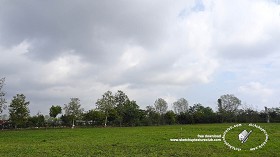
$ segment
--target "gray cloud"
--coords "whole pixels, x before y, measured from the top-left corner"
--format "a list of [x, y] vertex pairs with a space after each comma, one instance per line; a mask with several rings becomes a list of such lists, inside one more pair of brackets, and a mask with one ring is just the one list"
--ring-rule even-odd
[[166, 23], [168, 19], [165, 15], [170, 10], [167, 5], [162, 5], [158, 3], [147, 3], [120, 1], [116, 2], [102, 1], [103, 2], [91, 1], [85, 1], [81, 2], [71, 1], [55, 1], [38, 2], [40, 1], [10, 2], [6, 1], [5, 7], [3, 7], [0, 15], [1, 19], [1, 42], [3, 46], [13, 46], [20, 43], [25, 40], [31, 44], [28, 55], [36, 59], [47, 60], [53, 59], [65, 51], [73, 50], [74, 52], [87, 58], [90, 57], [90, 60], [95, 62], [110, 61], [121, 53], [124, 45], [131, 43], [139, 44], [145, 47], [156, 47], [159, 39], [163, 37]]
[[[152, 105], [157, 97], [167, 98], [168, 104], [180, 97], [191, 97], [190, 103], [199, 101], [199, 96], [205, 105], [214, 105], [219, 94], [231, 91], [238, 92], [238, 87], [244, 87], [251, 82], [264, 82], [268, 78], [253, 74], [253, 70], [260, 71], [256, 67], [262, 67], [262, 65], [271, 64], [271, 71], [275, 72], [279, 66], [276, 60], [270, 59], [278, 53], [280, 48], [278, 43], [279, 35], [279, 17], [275, 15], [277, 11], [277, 5], [266, 1], [258, 1], [254, 2], [246, 1], [231, 2], [219, 1], [149, 1], [74, 1], [70, 0], [52, 1], [37, 1], [33, 0], [21, 1], [4, 1], [0, 4], [0, 77], [5, 76], [7, 96], [10, 98], [17, 93], [25, 93], [30, 100], [32, 105], [32, 114], [40, 111], [46, 113], [51, 105], [57, 104], [62, 105], [68, 102], [70, 97], [80, 97], [86, 110], [93, 108], [96, 100], [107, 90], [123, 90], [140, 104], [143, 109], [147, 105]], [[223, 74], [229, 71], [238, 77], [232, 80], [237, 89], [228, 89], [233, 87], [218, 82], [227, 82]], [[260, 68], [264, 75], [271, 76], [270, 80], [278, 85], [276, 76]], [[271, 89], [272, 93], [263, 99], [274, 96], [278, 91]], [[239, 77], [247, 73], [252, 73], [246, 79]], [[252, 69], [247, 67], [249, 63], [254, 65]], [[246, 93], [242, 93], [242, 97], [246, 97]], [[269, 89], [272, 85], [267, 85]]]

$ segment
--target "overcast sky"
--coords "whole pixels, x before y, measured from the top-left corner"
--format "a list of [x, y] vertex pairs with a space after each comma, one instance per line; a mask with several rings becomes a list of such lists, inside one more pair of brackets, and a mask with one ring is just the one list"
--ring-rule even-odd
[[46, 1], [30, 0], [0, 0], [0, 78], [6, 77], [4, 89], [9, 104], [13, 96], [22, 92], [30, 103], [31, 114], [41, 113], [48, 114], [51, 105], [63, 105], [69, 102], [71, 97], [79, 97], [83, 107], [86, 111], [95, 108], [95, 102], [104, 92], [122, 90], [142, 108], [153, 104], [157, 98], [163, 98], [168, 102], [170, 110], [173, 102], [180, 98], [186, 98], [190, 105], [197, 103], [217, 109], [217, 99], [224, 94], [233, 94], [240, 99], [245, 105], [258, 110], [263, 110], [264, 106], [273, 107], [280, 107], [280, 2], [276, 0], [180, 0], [173, 1], [169, 0], [104, 0], [100, 1], [94, 0], [50, 0]]

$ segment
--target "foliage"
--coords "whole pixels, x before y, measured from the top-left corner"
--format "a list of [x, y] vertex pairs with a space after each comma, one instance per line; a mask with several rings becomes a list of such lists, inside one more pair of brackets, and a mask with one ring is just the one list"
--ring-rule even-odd
[[269, 114], [269, 118], [271, 122], [278, 122], [279, 124], [280, 120], [280, 107], [275, 107], [277, 108], [270, 108], [268, 114]]
[[25, 125], [28, 119], [29, 114], [29, 110], [28, 108], [29, 102], [26, 102], [25, 99], [26, 97], [22, 94], [16, 94], [18, 95], [14, 96], [9, 107], [9, 111], [10, 117], [11, 122], [15, 125], [15, 128], [17, 128], [17, 126], [21, 126], [21, 127]]
[[180, 114], [182, 111], [184, 113], [188, 111], [188, 101], [185, 99], [184, 98], [180, 98], [180, 99], [173, 103], [173, 107], [176, 114]]
[[159, 113], [155, 111], [155, 108], [151, 106], [147, 106], [146, 109], [147, 121], [147, 125], [160, 125], [160, 115]]
[[109, 110], [113, 109], [116, 105], [115, 103], [115, 99], [111, 91], [109, 91], [105, 92], [102, 96], [102, 98], [97, 100], [96, 105], [97, 105], [97, 109], [103, 112], [104, 112], [105, 116], [104, 126], [106, 127], [107, 125], [108, 118], [109, 114]]
[[30, 127], [44, 127], [45, 125], [45, 119], [43, 115], [38, 113], [38, 114], [32, 117], [28, 117], [28, 119], [27, 126]]
[[[25, 102], [25, 95], [17, 95], [12, 102], [9, 110], [11, 115], [15, 104], [25, 104], [27, 112], [24, 117], [20, 118], [13, 116], [10, 119], [12, 123], [15, 127], [19, 126], [24, 127], [40, 127], [45, 125], [52, 126], [74, 126], [74, 122], [76, 119], [76, 126], [100, 126], [104, 125], [115, 126], [141, 126], [160, 125], [187, 124], [210, 123], [231, 122], [240, 123], [266, 122], [268, 116], [270, 118], [270, 122], [280, 122], [280, 108], [270, 108], [267, 113], [263, 111], [259, 112], [250, 108], [237, 109], [241, 105], [241, 101], [233, 95], [224, 95], [219, 99], [218, 112], [214, 112], [211, 107], [205, 107], [201, 104], [198, 103], [188, 107], [187, 99], [182, 98], [173, 103], [174, 110], [167, 111], [167, 103], [164, 99], [160, 98], [156, 100], [154, 106], [147, 106], [144, 110], [139, 107], [136, 101], [130, 100], [124, 92], [119, 90], [115, 95], [110, 91], [105, 92], [100, 99], [96, 102], [97, 107], [96, 109], [92, 109], [84, 113], [78, 98], [71, 98], [69, 103], [64, 108], [65, 114], [60, 117], [56, 118], [59, 113], [61, 113], [61, 106], [52, 106], [50, 109], [50, 114], [45, 116], [40, 115], [29, 117], [28, 106], [29, 102]], [[22, 111], [25, 111], [22, 109], [18, 109], [17, 113], [12, 114], [23, 116]], [[11, 128], [11, 126], [5, 123], [5, 128]], [[46, 123], [42, 124], [44, 120]]]
[[60, 117], [62, 124], [60, 125], [65, 126], [72, 126], [73, 119], [74, 118], [69, 115], [64, 115], [66, 114], [63, 115]]
[[176, 115], [173, 111], [169, 110], [171, 111], [167, 111], [164, 116], [165, 122], [166, 124], [171, 125], [175, 124], [176, 120]]
[[165, 113], [166, 113], [168, 107], [167, 103], [164, 99], [160, 98], [158, 98], [155, 102], [154, 104], [156, 112], [160, 113], [161, 115]]
[[123, 112], [123, 123], [127, 126], [134, 126], [138, 124], [139, 122], [140, 115], [139, 112], [139, 107], [136, 103], [136, 101], [130, 101], [126, 103], [125, 103], [123, 107], [124, 107]]
[[84, 120], [88, 121], [90, 125], [97, 126], [101, 126], [103, 122], [103, 120], [105, 116], [103, 112], [96, 110], [89, 110], [88, 112], [84, 113], [83, 120]]
[[213, 111], [210, 107], [205, 107], [200, 104], [196, 104], [193, 106], [191, 106], [189, 112], [192, 117], [193, 122], [196, 123], [211, 123], [215, 122], [215, 116], [216, 116]]
[[121, 127], [122, 124], [124, 119], [125, 113], [125, 106], [129, 105], [130, 103], [130, 101], [127, 95], [122, 91], [118, 90], [117, 93], [116, 93], [114, 98], [115, 102], [115, 108], [118, 114], [117, 120], [119, 123]]
[[225, 94], [227, 95], [222, 95], [218, 100], [218, 111], [221, 117], [221, 122], [225, 122], [223, 121], [227, 120], [227, 122], [233, 122], [235, 117], [235, 115], [239, 106], [241, 106], [241, 100], [240, 100], [232, 94]]
[[130, 101], [128, 97], [123, 91], [120, 90], [119, 89], [115, 95], [114, 100], [115, 98], [115, 102], [117, 109], [119, 107], [123, 107], [125, 104], [126, 103]]
[[182, 112], [176, 116], [176, 119], [177, 123], [182, 124], [193, 124], [194, 122], [193, 117], [190, 113], [186, 113]]
[[54, 106], [52, 105], [49, 112], [50, 117], [56, 118], [57, 115], [62, 113], [62, 109], [61, 106], [56, 105], [58, 106]]
[[70, 103], [69, 101], [68, 106], [66, 103], [64, 108], [65, 112], [65, 115], [70, 116], [74, 119], [76, 118], [80, 118], [81, 117], [83, 112], [83, 108], [81, 108], [81, 106], [79, 98], [70, 98]]
[[229, 112], [234, 113], [238, 108], [241, 104], [241, 100], [240, 100], [232, 94], [225, 94], [227, 95], [223, 95], [220, 97], [221, 103], [218, 107], [218, 110], [222, 112], [225, 111], [225, 112]]

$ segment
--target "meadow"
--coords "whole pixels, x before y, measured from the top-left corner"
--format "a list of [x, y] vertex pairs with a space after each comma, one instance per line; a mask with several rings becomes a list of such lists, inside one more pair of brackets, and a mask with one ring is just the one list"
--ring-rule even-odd
[[[242, 145], [238, 139], [238, 135], [243, 127], [231, 129], [227, 134], [226, 139], [231, 145], [238, 147], [244, 147], [246, 150], [237, 151], [232, 149], [225, 145], [223, 141], [217, 142], [186, 142], [172, 142], [170, 139], [198, 138], [198, 135], [223, 135], [225, 130], [235, 124], [208, 124], [186, 125], [157, 126], [137, 127], [118, 127], [96, 128], [78, 128], [72, 129], [68, 128], [58, 129], [33, 129], [11, 130], [4, 130], [0, 131], [0, 157], [11, 156], [26, 156], [30, 157], [34, 156], [92, 156], [147, 156], [256, 156], [280, 156], [280, 124], [274, 123], [267, 124], [265, 123], [260, 123], [259, 126], [266, 130], [269, 137], [268, 141], [263, 147], [253, 151], [247, 150], [250, 147], [261, 144], [265, 137], [263, 133], [255, 129], [248, 139], [248, 145]], [[248, 124], [241, 124], [245, 126]]]

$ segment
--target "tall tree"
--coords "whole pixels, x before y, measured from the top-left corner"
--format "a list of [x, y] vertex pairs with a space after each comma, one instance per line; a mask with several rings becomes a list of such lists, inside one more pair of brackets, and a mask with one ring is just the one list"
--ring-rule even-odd
[[114, 99], [115, 97], [115, 102], [116, 108], [118, 115], [118, 120], [120, 124], [121, 125], [122, 125], [125, 114], [124, 111], [125, 113], [125, 106], [130, 104], [130, 101], [128, 97], [123, 91], [119, 90], [118, 89], [117, 94], [116, 92]]
[[65, 109], [65, 114], [66, 116], [70, 116], [72, 119], [72, 127], [76, 126], [74, 124], [74, 120], [77, 118], [81, 117], [83, 112], [83, 108], [81, 108], [81, 106], [79, 98], [70, 98], [70, 102], [67, 104], [69, 105], [65, 104], [64, 111]]
[[5, 92], [2, 91], [3, 86], [5, 81], [5, 78], [1, 78], [0, 81], [0, 115], [6, 107], [5, 103], [6, 103], [5, 97], [3, 96], [5, 96]]
[[90, 110], [84, 114], [84, 120], [85, 120], [89, 122], [93, 125], [103, 125], [104, 113], [100, 111], [94, 110]]
[[58, 106], [54, 106], [52, 105], [49, 112], [50, 117], [56, 118], [57, 115], [62, 113], [62, 109], [61, 106], [56, 105]]
[[122, 91], [120, 90], [119, 89], [115, 95], [115, 101], [116, 107], [121, 106], [123, 106], [126, 102], [130, 101], [129, 100], [128, 96]]
[[98, 109], [103, 112], [104, 112], [105, 116], [105, 120], [104, 125], [106, 128], [108, 119], [109, 111], [113, 109], [114, 109], [115, 105], [116, 107], [115, 101], [115, 97], [113, 95], [111, 91], [109, 91], [105, 92], [102, 96], [102, 98], [97, 100], [96, 105], [97, 105], [97, 109]]
[[158, 98], [155, 102], [154, 104], [155, 108], [155, 109], [158, 113], [162, 114], [166, 113], [168, 107], [167, 103], [164, 99], [160, 98]]
[[165, 122], [166, 123], [170, 125], [174, 124], [176, 120], [176, 114], [171, 110], [169, 111], [167, 111], [164, 116]]
[[126, 124], [124, 125], [130, 126], [134, 126], [138, 124], [139, 122], [140, 114], [139, 110], [139, 106], [137, 105], [136, 101], [129, 101], [124, 104], [123, 121]]
[[173, 103], [174, 112], [177, 114], [180, 114], [181, 112], [186, 113], [188, 110], [188, 101], [186, 99], [182, 98], [180, 98], [180, 99]]
[[25, 99], [26, 97], [22, 94], [18, 94], [12, 98], [14, 99], [12, 100], [10, 105], [9, 108], [10, 119], [15, 126], [16, 129], [17, 127], [18, 126], [22, 126], [27, 122], [29, 114], [29, 107], [28, 109], [29, 102], [26, 102]]
[[27, 125], [30, 127], [41, 127], [45, 126], [45, 119], [43, 115], [39, 113], [38, 114], [32, 117], [30, 117], [29, 116]]
[[222, 121], [223, 123], [225, 119], [229, 121], [233, 118], [235, 113], [236, 113], [239, 106], [241, 106], [241, 100], [237, 98], [237, 97], [232, 94], [225, 94], [227, 95], [222, 95], [218, 100], [218, 111], [219, 113], [222, 117]]
[[189, 112], [192, 117], [191, 116], [191, 120], [193, 120], [193, 122], [198, 123], [212, 123], [210, 122], [214, 123], [215, 121], [215, 114], [211, 108], [209, 107], [205, 107], [201, 104], [200, 103], [196, 104], [195, 103], [192, 107], [191, 105]]
[[147, 125], [159, 125], [160, 123], [160, 113], [156, 112], [155, 108], [152, 106], [147, 106], [146, 109], [146, 115]]
[[225, 94], [227, 95], [222, 95], [218, 101], [222, 102], [220, 103], [222, 104], [219, 104], [218, 108], [219, 110], [223, 110], [229, 112], [235, 112], [241, 104], [241, 100], [236, 97], [232, 94]]

